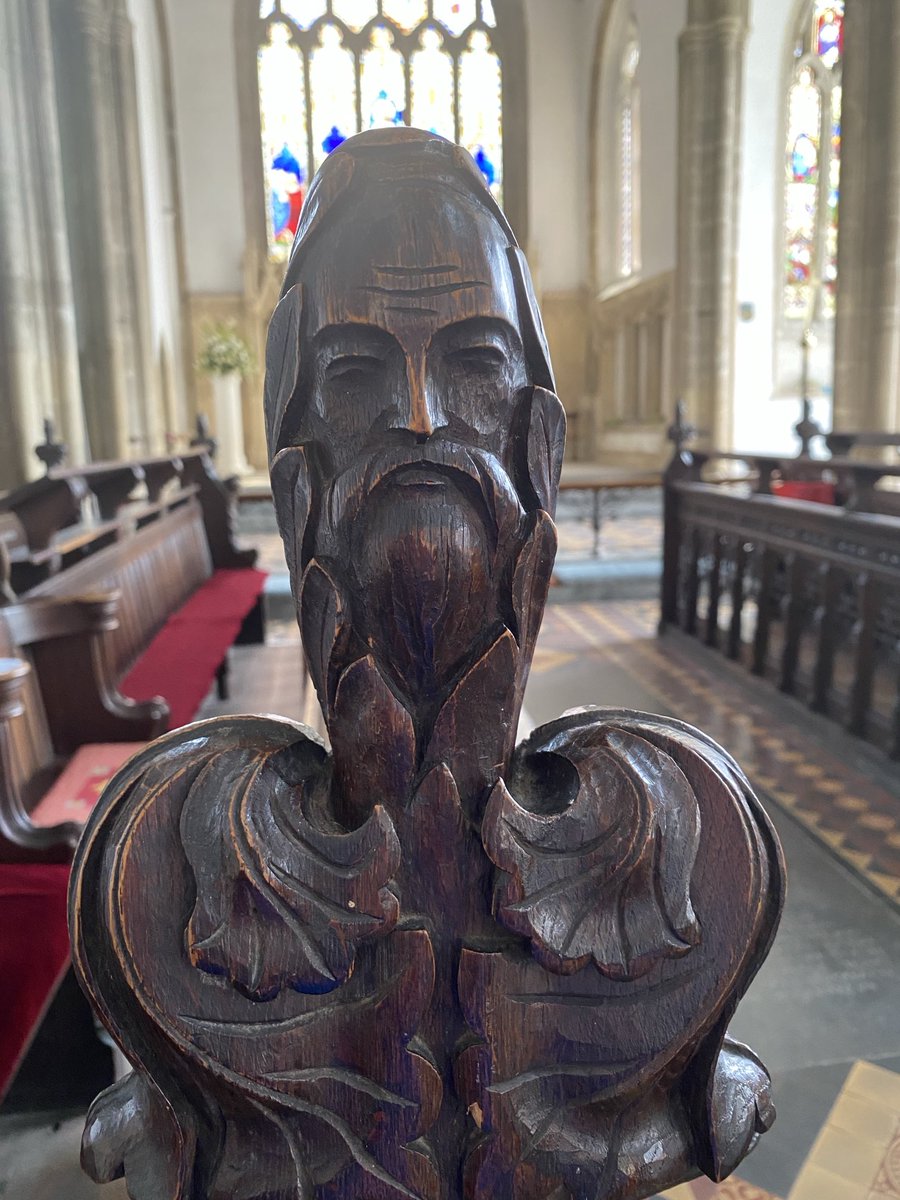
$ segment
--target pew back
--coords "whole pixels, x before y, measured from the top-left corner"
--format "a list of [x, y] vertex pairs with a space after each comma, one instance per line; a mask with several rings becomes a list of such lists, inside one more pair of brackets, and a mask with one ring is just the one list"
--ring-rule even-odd
[[112, 679], [121, 680], [169, 617], [211, 576], [213, 568], [200, 505], [194, 498], [182, 506], [164, 514], [126, 539], [116, 542], [33, 589], [29, 597], [72, 597], [92, 593], [119, 591], [118, 624], [103, 641]]

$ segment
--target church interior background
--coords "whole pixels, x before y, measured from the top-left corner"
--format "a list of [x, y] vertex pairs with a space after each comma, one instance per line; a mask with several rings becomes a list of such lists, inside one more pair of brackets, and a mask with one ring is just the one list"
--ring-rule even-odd
[[[779, 1120], [767, 1143], [740, 1168], [741, 1182], [687, 1185], [672, 1196], [812, 1200], [900, 1197], [900, 709], [899, 508], [892, 502], [900, 469], [900, 2], [878, 0], [0, 0], [0, 487], [9, 498], [47, 473], [35, 447], [65, 445], [65, 466], [189, 454], [198, 432], [213, 437], [219, 476], [236, 476], [236, 531], [268, 573], [266, 643], [231, 650], [231, 699], [208, 693], [197, 715], [278, 709], [315, 725], [315, 702], [298, 678], [298, 639], [269, 498], [262, 396], [266, 333], [310, 181], [327, 154], [359, 130], [408, 123], [464, 145], [503, 208], [530, 262], [568, 422], [557, 573], [525, 703], [532, 722], [580, 704], [607, 702], [674, 714], [711, 732], [740, 760], [771, 810], [787, 852], [792, 889], [782, 932], [734, 1027], [773, 1067]], [[781, 593], [780, 685], [715, 649], [720, 628], [743, 640], [735, 570], [746, 535], [724, 520], [715, 551], [693, 596], [706, 637], [658, 636], [664, 529], [662, 471], [690, 445], [716, 448], [726, 488], [738, 489], [801, 454], [823, 464], [831, 454], [826, 433], [869, 436], [854, 452], [885, 499], [874, 518], [889, 593], [868, 690], [884, 707], [882, 740], [809, 710], [793, 680], [833, 613], [815, 598], [790, 672], [784, 665], [791, 636], [792, 584]], [[109, 1061], [70, 978], [58, 988], [0, 1108], [0, 1195], [6, 1200], [125, 1196], [121, 1183], [98, 1189], [77, 1171], [79, 1120]], [[835, 618], [834, 679], [864, 617]], [[773, 486], [810, 503], [810, 468]], [[238, 353], [233, 372], [208, 371], [218, 339]], [[837, 467], [814, 478], [834, 494], [846, 481]], [[719, 604], [719, 567], [731, 590]]]

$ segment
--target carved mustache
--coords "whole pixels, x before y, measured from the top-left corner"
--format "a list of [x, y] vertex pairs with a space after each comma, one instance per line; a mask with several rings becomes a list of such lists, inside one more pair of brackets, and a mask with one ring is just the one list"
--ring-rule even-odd
[[485, 520], [500, 534], [518, 522], [524, 512], [512, 481], [499, 459], [491, 453], [444, 440], [438, 440], [412, 445], [398, 445], [360, 457], [331, 483], [325, 509], [331, 529], [336, 532], [345, 522], [353, 520], [368, 497], [380, 485], [402, 475], [409, 470], [434, 468], [435, 473], [460, 476], [475, 484], [484, 507]]

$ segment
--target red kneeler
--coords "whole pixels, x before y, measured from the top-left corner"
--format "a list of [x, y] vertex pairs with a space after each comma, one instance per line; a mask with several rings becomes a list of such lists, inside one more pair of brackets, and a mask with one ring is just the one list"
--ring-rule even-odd
[[66, 916], [69, 869], [68, 865], [0, 864], [0, 1101], [5, 1094], [68, 967], [69, 951]]
[[[6, 1093], [68, 967], [67, 894], [69, 867], [65, 865], [0, 864], [0, 1101]], [[169, 728], [177, 728], [192, 721], [228, 651], [262, 592], [267, 573], [253, 569], [227, 570], [217, 570], [166, 623], [123, 682], [121, 691], [139, 700], [162, 694], [170, 705]], [[66, 821], [85, 822], [109, 779], [145, 743], [113, 743], [81, 747], [30, 815], [35, 825], [52, 826]]]

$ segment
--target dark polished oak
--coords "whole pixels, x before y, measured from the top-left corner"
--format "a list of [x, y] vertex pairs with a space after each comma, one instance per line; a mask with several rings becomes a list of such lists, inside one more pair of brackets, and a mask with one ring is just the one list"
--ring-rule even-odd
[[[664, 547], [661, 630], [680, 630], [773, 682], [782, 691], [900, 760], [900, 675], [897, 652], [900, 623], [900, 493], [875, 484], [900, 473], [899, 467], [845, 458], [797, 459], [691, 450], [682, 439], [664, 476]], [[778, 483], [828, 484], [842, 504], [819, 503], [778, 495]], [[745, 461], [753, 473], [739, 488], [721, 466]], [[857, 435], [830, 435], [842, 449]]]
[[783, 866], [774, 832], [737, 765], [707, 737], [677, 721], [610, 709], [571, 712], [516, 746], [516, 728], [557, 544], [553, 518], [566, 426], [525, 259], [468, 154], [429, 134], [397, 129], [354, 137], [329, 157], [311, 188], [269, 340], [265, 399], [273, 490], [310, 671], [325, 715], [331, 751], [307, 729], [272, 717], [226, 717], [171, 733], [135, 757], [110, 785], [90, 820], [72, 868], [71, 928], [76, 971], [135, 1071], [97, 1099], [87, 1120], [82, 1163], [98, 1182], [126, 1174], [131, 1195], [144, 1200], [635, 1200], [703, 1172], [721, 1179], [749, 1152], [774, 1118], [768, 1073], [753, 1052], [726, 1037], [729, 1018], [772, 943], [782, 902]]

